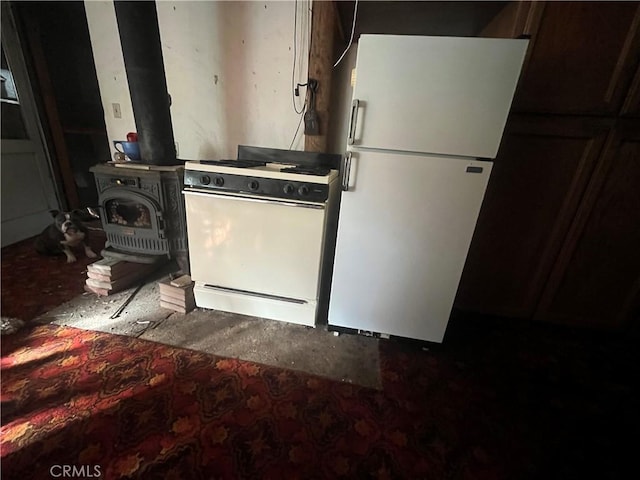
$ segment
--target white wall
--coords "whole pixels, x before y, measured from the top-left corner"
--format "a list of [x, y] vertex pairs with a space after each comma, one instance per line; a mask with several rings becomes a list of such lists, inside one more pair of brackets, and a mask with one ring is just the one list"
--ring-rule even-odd
[[[171, 115], [180, 159], [202, 159], [235, 158], [238, 144], [288, 149], [300, 118], [292, 108], [292, 77], [295, 3], [291, 1], [245, 2], [225, 2], [159, 1], [157, 5], [159, 23], [168, 89], [172, 99]], [[135, 129], [113, 5], [112, 1], [102, 2], [85, 1], [86, 10], [109, 139], [122, 139], [126, 133]], [[305, 83], [308, 69], [305, 55], [295, 82]], [[111, 105], [120, 102], [123, 119], [114, 119]], [[304, 146], [303, 136], [300, 132], [292, 148], [301, 150]], [[308, 11], [309, 3], [298, 1], [299, 12]], [[303, 15], [298, 17], [298, 29], [305, 29], [305, 24], [300, 25]]]
[[[97, 76], [104, 110], [106, 127], [111, 151], [115, 152], [112, 141], [117, 140], [126, 140], [126, 134], [136, 129], [122, 52], [116, 20], [114, 6], [112, 1], [85, 1], [85, 7]], [[119, 103], [121, 111], [121, 118], [114, 118], [112, 104]]]

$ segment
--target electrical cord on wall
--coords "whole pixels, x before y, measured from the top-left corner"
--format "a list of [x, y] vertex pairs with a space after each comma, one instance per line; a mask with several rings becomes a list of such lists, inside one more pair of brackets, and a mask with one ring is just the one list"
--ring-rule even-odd
[[[299, 111], [296, 105], [296, 96], [299, 96], [300, 87], [307, 87], [307, 83], [296, 83], [296, 64], [298, 64], [298, 73], [302, 70], [304, 56], [298, 53], [302, 53], [305, 41], [305, 37], [308, 43], [307, 59], [309, 58], [311, 47], [311, 23], [310, 18], [312, 10], [309, 6], [306, 9], [306, 16], [302, 16], [300, 29], [303, 33], [300, 40], [300, 45], [298, 48], [298, 1], [296, 0], [295, 3], [294, 28], [293, 49], [292, 84], [292, 102], [294, 111], [299, 115], [299, 121], [288, 150], [292, 149], [298, 135], [307, 107], [307, 95], [304, 96], [305, 99]], [[306, 19], [306, 22], [302, 21]]]
[[301, 126], [304, 115], [306, 111], [306, 100], [303, 106], [302, 112], [300, 114], [300, 119], [289, 148], [290, 151], [292, 148]]
[[350, 39], [348, 45], [333, 67], [335, 68], [341, 61], [351, 46], [353, 41], [354, 34], [356, 22], [357, 13], [358, 5], [358, 0], [355, 0], [354, 13], [353, 21]]
[[301, 55], [298, 59], [299, 53], [301, 53], [305, 43], [304, 38], [307, 39], [308, 44], [307, 59], [309, 56], [311, 46], [310, 35], [310, 24], [309, 17], [311, 9], [307, 7], [307, 15], [302, 17], [302, 20], [306, 18], [306, 22], [302, 22], [301, 30], [306, 30], [306, 37], [301, 36], [300, 47], [298, 49], [298, 1], [296, 0], [294, 5], [294, 27], [293, 50], [292, 81], [291, 80], [292, 92], [292, 102], [294, 111], [298, 114], [302, 114], [305, 110], [306, 100], [300, 111], [296, 105], [296, 95], [299, 91], [298, 87], [307, 85], [298, 83], [296, 87], [296, 64], [299, 63], [298, 67], [298, 71], [302, 70], [303, 56]]
[[[297, 0], [296, 0], [294, 6], [294, 26], [293, 49], [292, 76], [291, 80], [292, 86], [295, 85], [295, 77], [297, 57], [297, 19], [298, 15]], [[298, 111], [295, 102], [295, 95], [292, 91], [292, 102], [294, 110], [297, 114], [302, 113]]]

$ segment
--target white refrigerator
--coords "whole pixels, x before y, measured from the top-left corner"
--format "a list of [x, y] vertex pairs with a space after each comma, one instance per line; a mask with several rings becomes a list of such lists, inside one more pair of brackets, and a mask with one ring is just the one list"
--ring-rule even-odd
[[361, 35], [358, 46], [347, 150], [343, 164], [342, 193], [328, 319], [329, 327], [342, 327], [363, 332], [397, 336], [434, 342], [442, 342], [491, 170], [500, 142], [527, 48], [527, 40], [382, 35]]

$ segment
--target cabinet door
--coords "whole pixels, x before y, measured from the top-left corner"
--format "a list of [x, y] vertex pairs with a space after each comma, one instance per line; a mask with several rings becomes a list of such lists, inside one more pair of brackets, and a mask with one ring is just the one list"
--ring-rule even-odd
[[542, 289], [570, 223], [604, 141], [608, 127], [596, 119], [540, 117], [521, 117], [511, 118], [491, 176], [457, 295], [456, 306], [466, 310], [516, 317], [531, 317]]
[[640, 117], [640, 67], [639, 65], [632, 81], [623, 106], [622, 109], [622, 115], [630, 117]]
[[620, 123], [611, 137], [597, 167], [545, 290], [536, 315], [536, 319], [586, 326], [616, 328], [623, 326], [637, 301], [640, 288], [640, 120], [628, 120]]
[[478, 36], [492, 38], [517, 38], [524, 35], [533, 36], [537, 31], [541, 16], [546, 2], [513, 1], [507, 3], [493, 19], [484, 27]]
[[540, 25], [532, 40], [532, 51], [514, 102], [515, 111], [584, 114], [604, 114], [618, 112], [632, 76], [638, 63], [638, 56], [640, 52], [640, 4], [636, 2], [546, 2]]

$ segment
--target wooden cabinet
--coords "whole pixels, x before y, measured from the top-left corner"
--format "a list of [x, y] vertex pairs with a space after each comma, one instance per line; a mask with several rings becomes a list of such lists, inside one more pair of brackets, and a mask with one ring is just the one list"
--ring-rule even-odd
[[523, 36], [531, 36], [535, 34], [539, 26], [540, 21], [544, 8], [546, 2], [542, 1], [531, 2], [525, 1], [512, 1], [506, 3], [499, 13], [484, 27], [479, 36], [491, 38], [517, 38]]
[[640, 5], [636, 2], [546, 2], [537, 30], [533, 34], [527, 65], [513, 107], [514, 111], [525, 112], [579, 114], [614, 114], [618, 112], [638, 63], [640, 51]]
[[622, 327], [629, 318], [633, 309], [638, 307], [638, 296], [640, 289], [640, 120], [621, 120], [607, 142], [606, 148], [599, 160], [582, 202], [547, 283], [536, 314], [536, 319], [587, 326], [614, 328]]
[[457, 308], [485, 313], [609, 329], [623, 327], [640, 307], [640, 46], [640, 2], [511, 2], [483, 29], [482, 36], [507, 38], [529, 35], [531, 40], [515, 99], [475, 231], [456, 300]]
[[514, 317], [531, 317], [535, 310], [537, 302], [601, 150], [611, 122], [598, 119], [525, 116], [511, 116], [499, 153], [496, 159], [459, 288], [456, 303], [459, 308]]
[[640, 117], [640, 66], [636, 69], [636, 73], [629, 89], [626, 99], [622, 108], [622, 115], [630, 117]]

